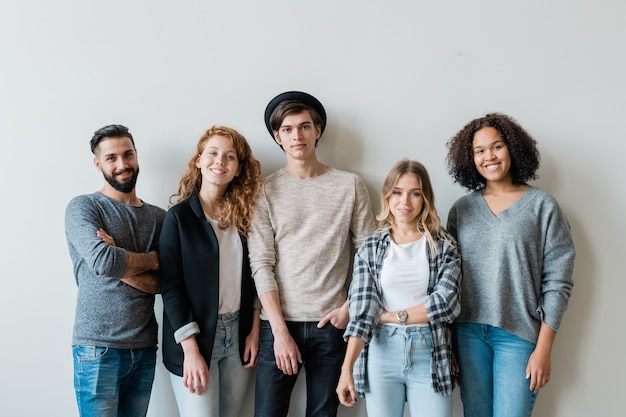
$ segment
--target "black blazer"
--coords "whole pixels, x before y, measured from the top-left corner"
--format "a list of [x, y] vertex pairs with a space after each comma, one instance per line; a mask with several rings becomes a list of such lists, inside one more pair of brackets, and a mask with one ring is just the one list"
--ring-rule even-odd
[[[162, 352], [164, 364], [169, 371], [182, 377], [183, 367], [183, 349], [174, 339], [174, 331], [195, 320], [199, 326], [201, 332], [195, 336], [201, 352], [209, 367], [214, 342], [219, 302], [219, 250], [217, 238], [210, 223], [206, 218], [197, 195], [195, 193], [186, 200], [170, 208], [165, 217], [159, 241], [159, 254], [161, 289], [164, 307], [163, 314], [163, 332]], [[243, 248], [242, 281], [239, 336], [239, 348], [242, 361], [246, 338], [251, 331], [253, 318], [253, 305], [256, 293], [249, 263], [247, 245], [245, 237], [241, 236]]]

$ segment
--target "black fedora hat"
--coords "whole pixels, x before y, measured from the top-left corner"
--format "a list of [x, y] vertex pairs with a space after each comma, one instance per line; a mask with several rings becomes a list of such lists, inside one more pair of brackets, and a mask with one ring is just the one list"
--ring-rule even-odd
[[278, 105], [284, 101], [288, 100], [301, 102], [316, 111], [320, 116], [322, 120], [321, 127], [321, 133], [323, 133], [326, 125], [327, 118], [325, 110], [321, 102], [311, 95], [307, 93], [299, 91], [289, 91], [280, 94], [273, 98], [268, 104], [265, 110], [265, 115], [264, 113], [266, 127], [272, 138], [274, 139], [274, 135], [273, 130], [270, 124], [270, 117]]

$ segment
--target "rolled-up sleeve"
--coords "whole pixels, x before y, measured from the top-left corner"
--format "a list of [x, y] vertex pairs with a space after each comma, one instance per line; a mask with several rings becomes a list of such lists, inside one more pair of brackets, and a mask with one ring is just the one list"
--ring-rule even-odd
[[436, 259], [431, 259], [430, 263], [431, 273], [431, 277], [436, 277], [436, 282], [431, 293], [428, 296], [425, 302], [425, 307], [430, 323], [434, 324], [445, 323], [451, 323], [457, 318], [461, 311], [460, 296], [460, 287], [462, 275], [460, 254], [454, 245], [449, 242], [438, 239], [438, 253]]
[[376, 243], [375, 239], [371, 238], [365, 241], [355, 256], [353, 271], [353, 277], [348, 296], [349, 306], [349, 313], [350, 319], [343, 338], [347, 340], [351, 336], [356, 336], [369, 344], [374, 327], [378, 324], [382, 310], [382, 301], [377, 288], [376, 273], [376, 266], [375, 262], [376, 258]]

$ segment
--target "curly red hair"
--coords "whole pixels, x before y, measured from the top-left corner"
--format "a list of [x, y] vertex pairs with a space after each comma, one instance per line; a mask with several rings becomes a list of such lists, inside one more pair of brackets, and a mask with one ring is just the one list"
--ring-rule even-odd
[[247, 236], [252, 218], [255, 199], [260, 189], [261, 182], [260, 178], [261, 170], [259, 161], [254, 158], [250, 147], [245, 137], [235, 130], [224, 126], [214, 125], [201, 136], [197, 144], [195, 153], [189, 160], [187, 170], [180, 180], [177, 193], [171, 195], [169, 200], [171, 204], [179, 203], [187, 199], [194, 193], [198, 193], [202, 183], [202, 177], [200, 169], [196, 165], [198, 155], [202, 154], [209, 140], [215, 136], [221, 136], [229, 139], [232, 143], [238, 158], [240, 173], [229, 184], [221, 199], [222, 211], [221, 227], [225, 228], [233, 224], [243, 236]]

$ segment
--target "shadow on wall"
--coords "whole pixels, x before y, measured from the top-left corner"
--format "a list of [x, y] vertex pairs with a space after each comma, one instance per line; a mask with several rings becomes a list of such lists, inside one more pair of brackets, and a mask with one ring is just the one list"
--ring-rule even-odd
[[[553, 348], [551, 381], [540, 393], [538, 397], [535, 414], [539, 416], [561, 415], [560, 406], [566, 399], [567, 395], [575, 381], [579, 379], [581, 374], [579, 367], [585, 360], [582, 353], [581, 335], [587, 334], [591, 326], [590, 317], [588, 313], [588, 306], [596, 305], [598, 301], [594, 299], [594, 290], [592, 278], [596, 267], [592, 249], [588, 244], [590, 240], [583, 227], [583, 219], [579, 219], [572, 216], [573, 211], [570, 207], [563, 205], [564, 201], [558, 197], [559, 186], [565, 179], [554, 169], [560, 165], [555, 161], [551, 161], [550, 155], [542, 152], [541, 168], [539, 172], [540, 178], [533, 184], [554, 195], [569, 221], [576, 250], [576, 257], [574, 269], [574, 286], [567, 311], [565, 313]], [[582, 190], [594, 190], [598, 185], [591, 184], [590, 178], [580, 171], [572, 170], [567, 172], [566, 181]]]
[[320, 161], [325, 164], [335, 168], [355, 173], [361, 177], [366, 184], [372, 205], [374, 216], [380, 207], [379, 194], [384, 178], [370, 178], [370, 172], [355, 170], [355, 167], [363, 166], [363, 162], [365, 158], [365, 146], [367, 146], [359, 136], [357, 132], [348, 128], [346, 123], [339, 124], [331, 120], [328, 125], [318, 145], [318, 156]]

